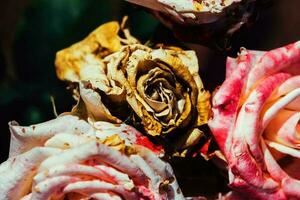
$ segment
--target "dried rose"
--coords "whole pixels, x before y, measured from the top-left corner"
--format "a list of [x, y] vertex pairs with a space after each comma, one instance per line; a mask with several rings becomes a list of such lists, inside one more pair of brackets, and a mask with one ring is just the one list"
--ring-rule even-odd
[[[96, 88], [105, 93], [108, 97], [112, 97], [111, 101], [118, 101], [118, 97], [124, 95], [124, 89], [112, 78], [114, 71], [106, 67], [108, 66], [102, 61], [105, 56], [117, 51], [124, 45], [140, 43], [130, 34], [129, 30], [124, 28], [126, 19], [125, 17], [121, 25], [115, 21], [104, 24], [100, 26], [86, 37], [85, 39], [67, 48], [57, 52], [55, 63], [57, 75], [59, 79], [72, 82], [78, 82], [87, 80]], [[94, 117], [100, 120], [102, 120], [121, 123], [121, 121], [111, 115], [108, 109], [101, 102], [97, 107]], [[124, 38], [123, 38], [119, 35], [124, 35]]]
[[[172, 132], [185, 132], [179, 134], [181, 138], [176, 146], [184, 148], [192, 145], [196, 143], [203, 134], [197, 127], [207, 123], [210, 108], [209, 99], [209, 93], [204, 88], [198, 73], [199, 73], [197, 57], [193, 51], [185, 51], [176, 47], [168, 47], [157, 49], [152, 49], [146, 46], [140, 44], [134, 39], [130, 35], [127, 29], [121, 29], [126, 37], [125, 43], [118, 35], [119, 26], [115, 21], [107, 24], [102, 25], [82, 41], [57, 53], [56, 62], [57, 74], [60, 79], [69, 81], [79, 83], [78, 104], [73, 108], [73, 113], [83, 118], [97, 121], [102, 120], [116, 123], [120, 123], [131, 117], [133, 112], [137, 118], [131, 119], [135, 122], [141, 123], [144, 130], [152, 136], [167, 135]], [[103, 51], [106, 52], [104, 56]]]
[[[106, 57], [104, 60], [111, 75], [110, 79], [123, 87], [126, 94], [117, 96], [119, 103], [124, 105], [128, 104], [138, 117], [136, 121], [140, 121], [145, 132], [153, 136], [161, 135], [165, 136], [175, 132], [180, 132], [181, 136], [186, 135], [185, 139], [181, 147], [185, 147], [195, 144], [203, 134], [197, 127], [207, 123], [210, 108], [209, 99], [209, 92], [205, 91], [198, 72], [198, 64], [196, 54], [192, 51], [184, 51], [180, 49], [152, 49], [143, 45], [130, 45], [124, 47], [119, 51]], [[80, 86], [80, 94], [88, 112], [93, 116], [97, 115], [97, 110], [102, 103], [101, 100], [106, 98], [106, 95], [101, 92], [96, 92], [97, 88], [89, 82], [83, 82]], [[106, 104], [109, 111], [118, 106], [118, 104]], [[120, 113], [115, 112], [115, 117], [120, 117]]]
[[300, 130], [300, 41], [268, 52], [242, 50], [240, 54], [236, 59], [228, 58], [227, 65], [226, 80], [213, 97], [213, 118], [210, 120], [209, 125], [220, 147], [224, 153], [228, 163], [230, 182], [230, 186], [236, 191], [243, 195], [245, 199], [300, 199], [300, 178], [299, 174], [300, 150], [299, 146]]
[[132, 3], [148, 8], [154, 16], [166, 26], [172, 30], [176, 37], [183, 41], [204, 44], [209, 46], [218, 45], [217, 48], [224, 47], [220, 45], [225, 45], [229, 37], [243, 25], [256, 19], [257, 10], [263, 2], [254, 0], [213, 0], [126, 0]]
[[[106, 23], [100, 26], [92, 32], [83, 40], [67, 48], [57, 52], [55, 62], [57, 75], [59, 79], [74, 82], [87, 79], [89, 80], [102, 78], [103, 84], [102, 84], [105, 89], [110, 88], [107, 79], [104, 77], [100, 77], [96, 76], [106, 70], [104, 65], [102, 61], [102, 58], [107, 55], [117, 51], [124, 45], [135, 44], [139, 43], [130, 33], [128, 29], [124, 28], [124, 25], [127, 19], [126, 16], [120, 26], [118, 22], [114, 21]], [[119, 35], [124, 35], [124, 38], [123, 38]]]
[[[169, 14], [173, 19], [181, 23], [190, 23], [195, 24], [210, 23], [215, 21], [225, 15], [223, 11], [229, 7], [235, 6], [243, 0], [229, 0], [225, 1], [215, 0], [214, 1], [210, 0], [152, 0], [148, 1], [144, 0], [126, 0], [128, 1], [151, 9], [155, 11], [159, 11], [163, 13]], [[248, 0], [244, 0], [245, 3]]]
[[124, 124], [116, 125], [105, 122], [97, 122], [90, 124], [71, 115], [66, 115], [44, 123], [25, 127], [20, 126], [15, 122], [10, 123], [11, 137], [10, 159], [0, 165], [0, 190], [1, 188], [0, 199], [4, 200], [19, 199], [26, 200], [33, 199], [37, 200], [54, 199], [58, 200], [63, 199], [73, 200], [78, 199], [113, 199], [117, 200], [126, 199], [184, 199], [174, 176], [171, 166], [158, 158], [161, 151], [148, 140], [133, 128]]

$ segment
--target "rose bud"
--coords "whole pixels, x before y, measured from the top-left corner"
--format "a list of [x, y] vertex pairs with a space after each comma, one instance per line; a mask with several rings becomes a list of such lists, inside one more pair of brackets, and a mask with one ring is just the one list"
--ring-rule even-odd
[[10, 122], [11, 138], [10, 152], [8, 160], [0, 165], [0, 200], [20, 199], [25, 200], [40, 200], [51, 199], [60, 200], [67, 199], [71, 200], [82, 199], [112, 199], [116, 200], [127, 199], [149, 199], [153, 200], [170, 199], [184, 199], [174, 176], [171, 166], [157, 157], [162, 153], [161, 149], [153, 144], [133, 128], [124, 124], [117, 125], [101, 121], [91, 124], [72, 115], [64, 115], [50, 121], [26, 127], [20, 126], [15, 122]]
[[228, 58], [227, 62], [226, 79], [213, 97], [213, 116], [209, 122], [209, 124], [214, 136], [225, 156], [228, 164], [230, 187], [245, 199], [300, 199], [300, 175], [299, 171], [300, 157], [300, 74], [300, 41], [287, 46], [266, 52], [260, 51], [250, 51], [243, 48], [237, 58]]

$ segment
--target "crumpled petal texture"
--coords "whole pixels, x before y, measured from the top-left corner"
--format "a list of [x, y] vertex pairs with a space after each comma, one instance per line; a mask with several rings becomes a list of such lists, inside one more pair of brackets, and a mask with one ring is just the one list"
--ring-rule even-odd
[[[121, 49], [122, 45], [139, 44], [139, 41], [131, 35], [128, 29], [124, 28], [126, 20], [125, 17], [121, 25], [118, 22], [114, 21], [106, 23], [100, 26], [92, 32], [85, 38], [81, 41], [69, 47], [57, 52], [55, 61], [56, 71], [58, 78], [70, 82], [77, 83], [81, 81], [88, 81], [95, 88], [105, 93], [109, 100], [117, 103], [124, 98], [124, 89], [112, 77], [115, 72], [107, 67], [103, 60], [104, 57]], [[117, 123], [121, 122], [118, 118], [114, 117], [102, 102], [100, 97], [88, 91], [86, 91], [84, 96], [89, 96], [90, 101], [88, 110], [94, 110], [94, 112], [90, 113], [95, 119]], [[80, 98], [78, 94], [75, 91], [74, 95], [76, 98]]]
[[[89, 35], [86, 39], [63, 50], [57, 52], [56, 62], [57, 74], [60, 79], [78, 83], [78, 104], [72, 109], [74, 114], [92, 121], [97, 121], [102, 120], [115, 123], [120, 123], [129, 119], [136, 124], [141, 124], [141, 128], [148, 134], [154, 136], [166, 136], [174, 132], [181, 137], [178, 140], [175, 148], [182, 149], [196, 144], [203, 135], [202, 131], [198, 129], [201, 125], [206, 124], [208, 120], [210, 112], [210, 96], [209, 92], [205, 90], [199, 74], [198, 60], [194, 51], [185, 51], [176, 47], [162, 47], [157, 49], [153, 49], [139, 43], [131, 38], [127, 31], [127, 44], [123, 42], [118, 35], [119, 29], [118, 23], [111, 22], [101, 26]], [[105, 50], [108, 54], [104, 55], [100, 53]], [[116, 42], [108, 42], [112, 40]]]
[[160, 147], [154, 145], [132, 127], [122, 124], [117, 125], [99, 121], [92, 124], [71, 115], [64, 115], [50, 121], [26, 127], [20, 126], [15, 122], [10, 122], [11, 138], [11, 145], [9, 159], [0, 165], [0, 199], [6, 200], [19, 199], [25, 200], [66, 199], [74, 200], [79, 199], [113, 199], [117, 200], [128, 199], [184, 199], [174, 176], [171, 166], [157, 157], [163, 153]]
[[174, 19], [181, 23], [185, 22], [186, 23], [200, 24], [213, 22], [217, 20], [222, 16], [226, 13], [222, 11], [226, 9], [226, 8], [235, 6], [243, 0], [228, 0], [224, 1], [216, 0], [217, 1], [207, 0], [200, 1], [192, 0], [126, 0], [132, 3], [146, 7], [152, 10], [162, 12], [171, 15]]
[[[126, 29], [116, 21], [112, 21], [104, 24], [100, 26], [92, 32], [85, 38], [81, 41], [69, 47], [58, 52], [57, 53], [55, 62], [57, 75], [59, 79], [75, 82], [80, 80], [91, 79], [95, 78], [99, 79], [104, 83], [102, 87], [107, 90], [110, 88], [108, 81], [105, 77], [99, 76], [105, 71], [105, 66], [101, 59], [107, 55], [117, 51], [124, 45], [131, 44], [136, 44], [140, 42], [131, 35], [128, 29]], [[120, 33], [124, 34], [126, 38], [121, 38]]]
[[236, 191], [244, 195], [243, 199], [296, 199], [300, 198], [300, 194], [299, 190], [300, 184], [299, 168], [300, 150], [299, 146], [300, 130], [300, 41], [286, 46], [266, 52], [260, 51], [250, 51], [243, 48], [237, 58], [228, 58], [227, 65], [226, 79], [213, 97], [212, 104], [213, 117], [210, 119], [209, 124], [214, 136], [217, 141], [227, 160], [230, 180], [230, 186]]
[[124, 88], [126, 92], [125, 100], [140, 119], [141, 119], [143, 126], [147, 133], [154, 136], [168, 133], [177, 128], [183, 128], [187, 126], [195, 127], [206, 123], [209, 115], [209, 94], [204, 88], [198, 73], [198, 64], [196, 56], [193, 51], [189, 51], [166, 49], [152, 49], [143, 45], [132, 45], [123, 47], [120, 51], [108, 56], [104, 59], [107, 64], [109, 69], [115, 70], [113, 79], [117, 80]]

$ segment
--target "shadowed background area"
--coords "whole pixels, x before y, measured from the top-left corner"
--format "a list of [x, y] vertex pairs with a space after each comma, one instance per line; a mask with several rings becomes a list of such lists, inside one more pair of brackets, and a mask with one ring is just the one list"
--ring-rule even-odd
[[[173, 36], [172, 32], [163, 27], [159, 22], [142, 9], [131, 5], [121, 0], [112, 0], [108, 1], [98, 0], [50, 0], [2, 0], [0, 6], [0, 119], [1, 139], [0, 137], [1, 162], [7, 158], [10, 136], [7, 123], [14, 119], [22, 125], [27, 125], [48, 120], [55, 117], [51, 100], [53, 97], [58, 114], [70, 110], [74, 102], [64, 83], [59, 81], [56, 77], [54, 65], [55, 53], [59, 50], [68, 46], [82, 39], [90, 32], [98, 26], [107, 21], [116, 20], [120, 21], [124, 15], [129, 15], [128, 25], [133, 35], [143, 42], [150, 40], [155, 42], [184, 45], [197, 51], [201, 70], [201, 76], [207, 88], [212, 90], [224, 80], [226, 53], [213, 51], [199, 45], [179, 43]], [[300, 15], [298, 9], [300, 5], [300, 0], [276, 0], [260, 14], [257, 22], [249, 27], [245, 27], [235, 34], [232, 43], [231, 55], [235, 55], [241, 46], [251, 49], [266, 50], [278, 47], [300, 39]], [[174, 160], [174, 166], [182, 188], [187, 195], [205, 194], [212, 195], [217, 191], [225, 189], [226, 181], [213, 164], [199, 158], [195, 160]], [[187, 166], [191, 169], [186, 170]]]

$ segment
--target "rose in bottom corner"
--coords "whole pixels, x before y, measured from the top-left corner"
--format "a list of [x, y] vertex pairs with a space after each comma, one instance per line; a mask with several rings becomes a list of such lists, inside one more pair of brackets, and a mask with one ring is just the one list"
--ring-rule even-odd
[[236, 59], [228, 58], [227, 65], [226, 80], [214, 95], [212, 108], [213, 112], [213, 117], [208, 123], [220, 147], [224, 153], [228, 163], [230, 186], [240, 195], [244, 195], [242, 199], [300, 199], [300, 175], [299, 170], [300, 160], [300, 134], [300, 41], [268, 52], [254, 51], [250, 51], [243, 49]]
[[20, 126], [15, 122], [10, 122], [11, 140], [9, 159], [0, 165], [0, 199], [4, 200], [19, 199], [32, 199], [36, 200], [57, 199], [118, 199], [184, 199], [173, 173], [171, 166], [158, 158], [162, 152], [160, 147], [154, 145], [133, 128], [124, 124], [115, 125], [107, 122], [96, 122], [92, 124], [71, 115], [66, 115], [44, 123], [25, 127]]

